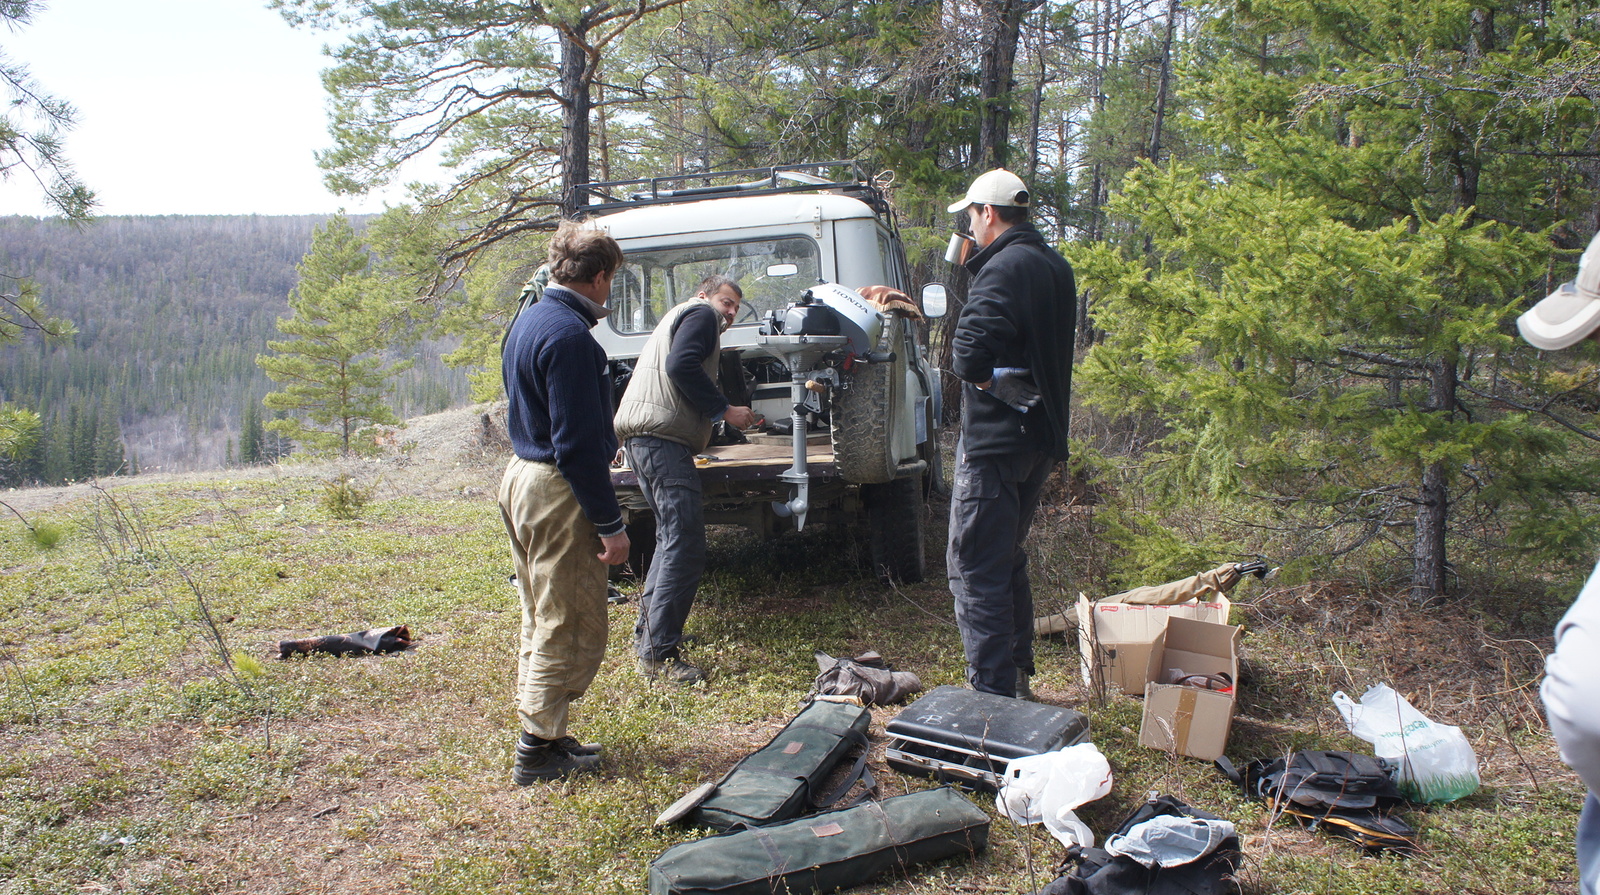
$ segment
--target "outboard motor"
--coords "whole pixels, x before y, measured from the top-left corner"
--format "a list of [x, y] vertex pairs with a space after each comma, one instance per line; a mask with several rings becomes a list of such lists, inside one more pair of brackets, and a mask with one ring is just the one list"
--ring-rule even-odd
[[893, 354], [880, 357], [873, 352], [884, 326], [884, 316], [858, 293], [833, 283], [819, 283], [782, 310], [770, 310], [759, 329], [758, 345], [785, 364], [791, 373], [793, 464], [779, 478], [796, 486], [791, 500], [772, 505], [780, 516], [795, 518], [797, 528], [803, 528], [809, 504], [809, 477], [807, 465], [805, 416], [809, 391], [823, 393], [828, 387], [840, 385], [836, 368], [822, 366], [824, 356], [837, 352], [862, 362], [893, 361]]

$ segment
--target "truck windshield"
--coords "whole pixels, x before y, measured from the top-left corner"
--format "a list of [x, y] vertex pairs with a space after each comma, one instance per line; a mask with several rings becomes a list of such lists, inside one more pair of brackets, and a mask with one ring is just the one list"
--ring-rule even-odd
[[743, 291], [744, 303], [734, 326], [758, 324], [769, 310], [782, 308], [820, 280], [819, 247], [807, 237], [781, 237], [750, 241], [643, 250], [625, 250], [625, 262], [614, 281], [610, 301], [613, 311], [607, 318], [617, 332], [631, 334], [651, 332], [658, 321], [673, 306], [692, 297], [704, 277], [718, 273], [734, 279]]

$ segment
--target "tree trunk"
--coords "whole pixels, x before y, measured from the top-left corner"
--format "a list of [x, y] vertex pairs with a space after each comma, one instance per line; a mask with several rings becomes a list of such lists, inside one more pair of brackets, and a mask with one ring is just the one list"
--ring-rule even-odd
[[[1436, 461], [1424, 467], [1415, 526], [1414, 567], [1411, 594], [1413, 601], [1423, 601], [1446, 592], [1447, 565], [1446, 542], [1449, 502], [1447, 470], [1443, 462]], [[1428, 411], [1453, 417], [1456, 407], [1457, 365], [1453, 360], [1441, 360], [1429, 366], [1430, 388]]]
[[1161, 55], [1157, 94], [1155, 100], [1154, 116], [1149, 140], [1145, 152], [1145, 157], [1152, 162], [1159, 162], [1166, 108], [1170, 91], [1172, 49], [1180, 0], [1168, 0], [1166, 26]]
[[599, 181], [611, 181], [611, 156], [608, 128], [607, 104], [605, 100], [603, 83], [597, 90], [596, 101], [596, 134], [598, 138], [599, 168]]
[[586, 39], [590, 23], [587, 15], [583, 15], [573, 24], [560, 30], [560, 61], [557, 90], [562, 99], [564, 116], [561, 161], [561, 205], [566, 216], [575, 217], [582, 204], [576, 186], [590, 181], [590, 117], [592, 102], [590, 91], [593, 78], [592, 61]]
[[1445, 533], [1448, 508], [1448, 496], [1443, 463], [1435, 462], [1427, 466], [1424, 471], [1416, 520], [1416, 531], [1414, 551], [1414, 570], [1411, 591], [1412, 600], [1420, 602], [1443, 593], [1446, 588], [1445, 574], [1446, 568]]
[[1015, 58], [1023, 15], [1033, 4], [1033, 0], [989, 0], [979, 7], [984, 19], [983, 61], [979, 85], [980, 103], [979, 141], [975, 158], [980, 168], [987, 169], [1005, 166], [1009, 158], [1010, 94], [1013, 84]]

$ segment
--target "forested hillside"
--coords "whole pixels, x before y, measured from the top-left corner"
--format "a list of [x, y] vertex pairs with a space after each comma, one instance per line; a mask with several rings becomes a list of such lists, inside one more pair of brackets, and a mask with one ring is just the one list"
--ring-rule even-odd
[[[0, 217], [0, 272], [34, 280], [52, 313], [69, 318], [79, 331], [69, 342], [49, 343], [36, 337], [0, 349], [0, 400], [37, 410], [46, 427], [30, 456], [4, 469], [4, 483], [79, 479], [118, 468], [186, 470], [220, 467], [233, 459], [247, 405], [258, 405], [272, 385], [255, 362], [287, 308], [297, 269], [323, 216], [105, 217], [78, 229], [58, 219]], [[416, 365], [395, 383], [394, 404], [401, 417], [437, 411], [466, 398], [465, 376], [440, 364], [440, 345], [425, 343], [415, 350]]]

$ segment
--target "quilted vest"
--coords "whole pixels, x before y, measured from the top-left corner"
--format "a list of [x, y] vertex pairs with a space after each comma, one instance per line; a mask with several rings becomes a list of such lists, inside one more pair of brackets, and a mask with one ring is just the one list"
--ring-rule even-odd
[[[637, 362], [614, 420], [617, 437], [622, 440], [636, 436], [651, 436], [685, 445], [697, 452], [705, 450], [711, 438], [713, 422], [688, 400], [669, 379], [665, 367], [670, 350], [673, 328], [686, 311], [698, 305], [711, 305], [706, 299], [694, 298], [675, 306], [656, 325]], [[702, 362], [707, 376], [716, 382], [719, 363], [719, 352], [714, 351]]]

